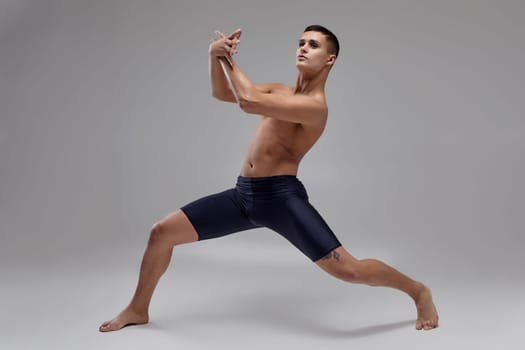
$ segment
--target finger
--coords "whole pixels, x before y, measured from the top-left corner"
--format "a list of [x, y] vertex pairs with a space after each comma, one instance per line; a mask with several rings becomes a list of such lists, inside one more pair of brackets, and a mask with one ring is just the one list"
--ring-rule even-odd
[[240, 30], [241, 29], [238, 29], [236, 30], [230, 34], [228, 36], [229, 39], [232, 39], [239, 34]]
[[216, 36], [217, 35], [221, 38], [225, 38], [225, 35], [221, 32], [217, 30], [215, 32]]
[[226, 40], [225, 42], [227, 46], [231, 47], [235, 47], [239, 45], [240, 43], [240, 41], [238, 40]]
[[226, 44], [231, 47], [235, 48], [236, 47], [240, 44], [240, 41], [238, 40], [229, 40], [225, 42], [227, 43]]
[[242, 34], [242, 29], [238, 29], [238, 31], [237, 31], [235, 36], [237, 39], [241, 39], [240, 38]]
[[242, 31], [243, 30], [239, 28], [239, 29], [236, 30], [227, 37], [230, 39], [239, 38], [241, 35]]

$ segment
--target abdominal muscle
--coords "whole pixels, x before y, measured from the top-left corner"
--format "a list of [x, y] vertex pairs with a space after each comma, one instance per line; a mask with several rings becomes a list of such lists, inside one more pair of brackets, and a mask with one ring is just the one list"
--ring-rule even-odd
[[248, 177], [265, 177], [279, 175], [297, 175], [298, 167], [299, 163], [292, 161], [277, 161], [272, 157], [259, 156], [255, 157], [250, 157], [248, 156], [243, 165], [241, 173], [241, 176]]
[[313, 142], [309, 140], [302, 126], [299, 124], [272, 119], [267, 117], [262, 117], [247, 152], [240, 175], [247, 177], [263, 177], [279, 175], [297, 175], [299, 163], [303, 156], [310, 148], [318, 137]]

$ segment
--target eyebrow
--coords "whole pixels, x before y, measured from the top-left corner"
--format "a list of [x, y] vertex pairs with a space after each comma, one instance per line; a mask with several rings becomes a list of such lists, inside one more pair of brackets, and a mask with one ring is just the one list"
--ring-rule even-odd
[[301, 38], [300, 37], [299, 42], [307, 42], [305, 41], [313, 42], [319, 45], [321, 44], [318, 40], [312, 39], [306, 40], [308, 39]]

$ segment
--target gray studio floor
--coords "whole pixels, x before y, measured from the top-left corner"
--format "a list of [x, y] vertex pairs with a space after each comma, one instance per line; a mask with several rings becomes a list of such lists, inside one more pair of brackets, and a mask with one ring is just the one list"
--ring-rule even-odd
[[[71, 262], [64, 266], [13, 268], [3, 267], [2, 309], [0, 349], [140, 349], [144, 348], [213, 349], [316, 349], [341, 348], [364, 349], [470, 349], [519, 348], [520, 334], [523, 330], [523, 288], [495, 282], [462, 283], [455, 280], [439, 280], [429, 275], [426, 280], [433, 287], [435, 300], [441, 316], [441, 328], [430, 332], [418, 332], [413, 329], [415, 311], [411, 301], [399, 292], [388, 289], [352, 285], [333, 279], [311, 264], [287, 245], [272, 240], [265, 246], [259, 243], [251, 249], [247, 240], [238, 238], [202, 242], [199, 250], [190, 246], [178, 247], [166, 274], [158, 286], [151, 308], [151, 323], [143, 326], [128, 327], [118, 332], [103, 334], [96, 329], [100, 323], [116, 314], [127, 301], [135, 284], [139, 260], [128, 263], [121, 257], [112, 262], [108, 254], [91, 257], [90, 267], [73, 266]], [[86, 261], [87, 257], [79, 253], [79, 261]], [[267, 251], [272, 251], [269, 261]]]

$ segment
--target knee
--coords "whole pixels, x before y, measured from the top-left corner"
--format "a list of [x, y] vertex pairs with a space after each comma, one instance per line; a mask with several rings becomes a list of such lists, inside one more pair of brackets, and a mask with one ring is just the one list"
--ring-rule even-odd
[[362, 279], [361, 271], [360, 270], [359, 266], [359, 262], [357, 262], [350, 264], [346, 264], [335, 273], [335, 277], [344, 281], [352, 283], [361, 283]]
[[156, 244], [161, 243], [165, 241], [165, 231], [162, 224], [160, 222], [156, 222], [152, 227], [150, 231], [149, 242], [147, 243], [152, 244]]

